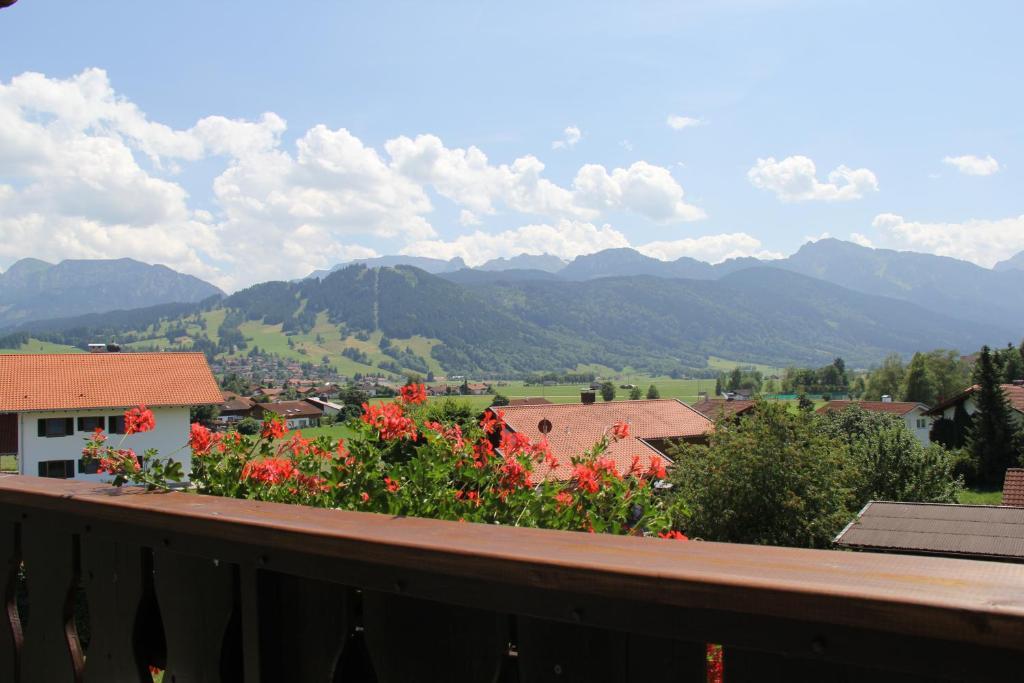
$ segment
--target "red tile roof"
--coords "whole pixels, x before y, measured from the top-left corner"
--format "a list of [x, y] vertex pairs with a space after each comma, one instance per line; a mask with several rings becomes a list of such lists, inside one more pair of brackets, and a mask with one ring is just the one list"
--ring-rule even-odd
[[553, 453], [560, 461], [558, 468], [552, 473], [539, 469], [537, 477], [548, 475], [562, 479], [569, 477], [572, 469], [570, 457], [584, 455], [618, 420], [629, 424], [630, 436], [610, 445], [605, 457], [611, 457], [621, 472], [627, 471], [636, 457], [640, 457], [640, 464], [645, 467], [649, 465], [652, 458], [658, 458], [667, 464], [672, 462], [647, 442], [652, 440], [701, 437], [713, 430], [713, 422], [687, 405], [675, 399], [653, 400], [619, 401], [614, 402], [507, 406], [492, 409], [503, 411], [507, 428], [538, 441], [543, 437], [539, 427], [545, 419], [552, 424], [547, 438]]
[[0, 411], [18, 412], [52, 410], [127, 407], [141, 404], [151, 406], [218, 404], [223, 403], [223, 396], [209, 368], [204, 353], [183, 353], [12, 354], [0, 356]]
[[1011, 468], [1006, 471], [1003, 487], [1002, 505], [1007, 506], [1024, 507], [1024, 468]]
[[842, 410], [853, 405], [859, 406], [865, 410], [873, 412], [881, 412], [890, 413], [898, 415], [904, 415], [919, 407], [928, 410], [928, 406], [914, 402], [897, 402], [863, 401], [835, 400], [829, 402], [817, 410], [818, 413], [822, 413]]
[[712, 399], [706, 399], [693, 405], [693, 409], [713, 420], [717, 420], [721, 417], [727, 419], [747, 412], [753, 409], [757, 401], [749, 400], [729, 400], [717, 398]]

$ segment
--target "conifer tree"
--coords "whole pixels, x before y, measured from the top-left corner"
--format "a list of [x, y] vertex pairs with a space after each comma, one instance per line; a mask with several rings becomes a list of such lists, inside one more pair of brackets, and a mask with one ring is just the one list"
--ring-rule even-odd
[[1024, 358], [1021, 354], [1021, 350], [1009, 344], [1003, 354], [1003, 378], [1005, 383], [1013, 383], [1014, 381], [1024, 379]]
[[646, 395], [646, 399], [660, 399], [660, 393], [657, 387], [653, 384], [651, 384], [648, 389]]
[[972, 427], [969, 439], [969, 446], [977, 468], [980, 483], [992, 486], [1001, 485], [1007, 468], [1017, 464], [1016, 435], [1010, 406], [1000, 385], [1002, 378], [989, 346], [984, 346], [977, 362], [974, 379], [978, 387], [974, 394], [976, 410], [972, 417]]

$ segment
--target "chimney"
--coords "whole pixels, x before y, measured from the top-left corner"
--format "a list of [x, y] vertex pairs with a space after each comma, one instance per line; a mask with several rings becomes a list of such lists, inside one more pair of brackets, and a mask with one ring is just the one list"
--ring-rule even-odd
[[587, 390], [585, 391], [581, 391], [581, 403], [586, 404], [594, 404], [596, 401], [596, 392], [591, 390]]
[[892, 403], [893, 399], [891, 395], [882, 395], [881, 399], [883, 403]]

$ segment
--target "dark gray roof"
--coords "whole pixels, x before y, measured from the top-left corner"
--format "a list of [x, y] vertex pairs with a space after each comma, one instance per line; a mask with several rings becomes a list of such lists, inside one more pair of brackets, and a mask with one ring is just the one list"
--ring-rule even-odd
[[862, 510], [857, 519], [839, 534], [835, 540], [837, 545], [850, 548], [963, 556], [977, 558], [1024, 560], [1024, 508], [992, 506], [943, 504], [879, 502], [872, 501]]

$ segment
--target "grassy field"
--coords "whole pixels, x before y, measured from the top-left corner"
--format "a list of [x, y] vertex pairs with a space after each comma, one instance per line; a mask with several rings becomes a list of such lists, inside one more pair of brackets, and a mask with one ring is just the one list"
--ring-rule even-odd
[[991, 491], [981, 490], [965, 490], [958, 496], [958, 502], [962, 504], [989, 505], [1000, 505], [1002, 502], [1002, 490]]
[[0, 354], [16, 354], [14, 353], [27, 354], [58, 353], [82, 353], [83, 351], [72, 346], [57, 344], [34, 339], [30, 339], [28, 343], [18, 348], [0, 349]]
[[351, 438], [354, 434], [351, 429], [341, 424], [336, 425], [297, 429], [288, 434], [288, 438], [296, 432], [301, 432], [303, 438], [314, 439], [323, 436], [328, 436], [334, 439], [341, 438]]
[[710, 356], [708, 359], [708, 367], [722, 371], [729, 371], [738, 366], [745, 367], [749, 367], [761, 372], [764, 376], [780, 376], [784, 373], [784, 368], [755, 363], [749, 363]]

